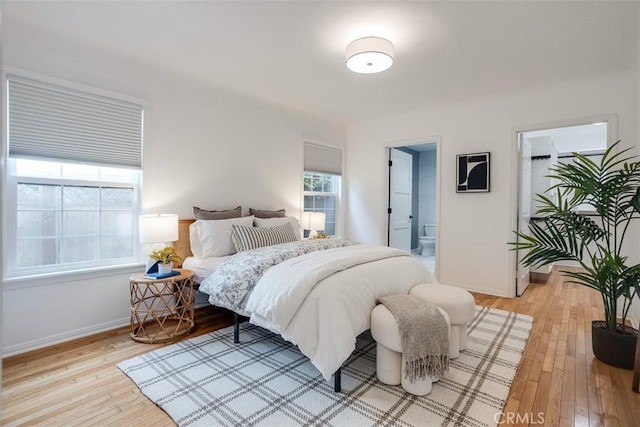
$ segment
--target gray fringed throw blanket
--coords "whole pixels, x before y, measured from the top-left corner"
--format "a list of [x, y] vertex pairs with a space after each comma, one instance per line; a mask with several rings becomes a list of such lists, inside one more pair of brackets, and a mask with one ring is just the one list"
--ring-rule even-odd
[[405, 364], [404, 369], [404, 376], [412, 383], [418, 380], [422, 380], [426, 377], [440, 377], [449, 369], [449, 333], [446, 320], [435, 305], [420, 298], [409, 295], [394, 295], [380, 298], [379, 302], [385, 306], [394, 316], [398, 325]]

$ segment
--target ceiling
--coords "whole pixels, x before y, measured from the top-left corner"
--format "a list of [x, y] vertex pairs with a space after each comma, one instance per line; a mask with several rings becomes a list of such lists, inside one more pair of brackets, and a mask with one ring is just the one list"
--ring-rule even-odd
[[[82, 41], [106, 52], [115, 52], [173, 70], [287, 108], [344, 123], [394, 114], [418, 108], [427, 108], [518, 88], [549, 84], [638, 66], [638, 2], [569, 1], [565, 2], [523, 1], [415, 2], [301, 1], [49, 1], [4, 1], [2, 15], [6, 58], [11, 58], [12, 49], [35, 33]], [[361, 75], [350, 72], [345, 66], [345, 48], [351, 40], [368, 35], [387, 37], [395, 44], [395, 62], [392, 68], [380, 74]]]

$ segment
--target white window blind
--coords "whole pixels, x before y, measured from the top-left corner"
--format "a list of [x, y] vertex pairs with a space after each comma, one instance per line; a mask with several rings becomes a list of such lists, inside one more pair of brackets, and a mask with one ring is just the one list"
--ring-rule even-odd
[[304, 145], [304, 170], [308, 172], [314, 172], [341, 176], [342, 172], [342, 151], [338, 149], [332, 148], [311, 143], [305, 142]]
[[8, 145], [10, 157], [32, 157], [141, 168], [142, 164], [142, 141], [143, 107], [132, 103], [20, 77], [8, 75]]

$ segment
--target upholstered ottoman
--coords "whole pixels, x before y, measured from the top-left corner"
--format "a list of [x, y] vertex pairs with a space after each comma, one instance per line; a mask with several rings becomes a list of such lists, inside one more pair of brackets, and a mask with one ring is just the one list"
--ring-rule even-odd
[[466, 348], [467, 334], [467, 324], [474, 318], [475, 312], [475, 301], [472, 295], [467, 291], [457, 287], [439, 284], [424, 284], [415, 286], [410, 290], [410, 294], [424, 299], [435, 304], [447, 313], [451, 324], [450, 331], [450, 340], [449, 355], [451, 359], [459, 357], [459, 352]]
[[[390, 311], [384, 305], [380, 304], [373, 309], [371, 316], [371, 333], [377, 344], [376, 355], [376, 364], [377, 376], [380, 381], [389, 385], [396, 385], [400, 384], [405, 391], [412, 394], [422, 396], [430, 393], [432, 387], [432, 383], [439, 380], [440, 378], [427, 377], [423, 380], [412, 383], [403, 375], [403, 370], [404, 362], [402, 354], [401, 338], [396, 320]], [[445, 318], [449, 327], [449, 319], [446, 311], [439, 309]]]

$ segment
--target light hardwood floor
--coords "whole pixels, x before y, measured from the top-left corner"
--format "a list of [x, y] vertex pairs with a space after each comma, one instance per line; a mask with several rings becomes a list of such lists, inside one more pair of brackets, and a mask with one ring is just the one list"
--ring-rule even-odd
[[[523, 297], [511, 299], [475, 294], [477, 304], [531, 315], [535, 319], [532, 333], [504, 410], [512, 419], [503, 418], [503, 425], [526, 425], [526, 420], [545, 425], [608, 426], [640, 426], [640, 395], [631, 391], [632, 371], [609, 367], [594, 359], [591, 349], [590, 321], [602, 317], [600, 295], [584, 287], [565, 283], [555, 271], [546, 285], [532, 284]], [[117, 426], [174, 425], [169, 417], [140, 393], [130, 380], [114, 366], [119, 362], [162, 346], [136, 343], [128, 338], [128, 327], [120, 329], [3, 360], [2, 411], [1, 425], [112, 425]], [[230, 314], [210, 307], [196, 310], [197, 329], [192, 335], [208, 332], [232, 324]]]

